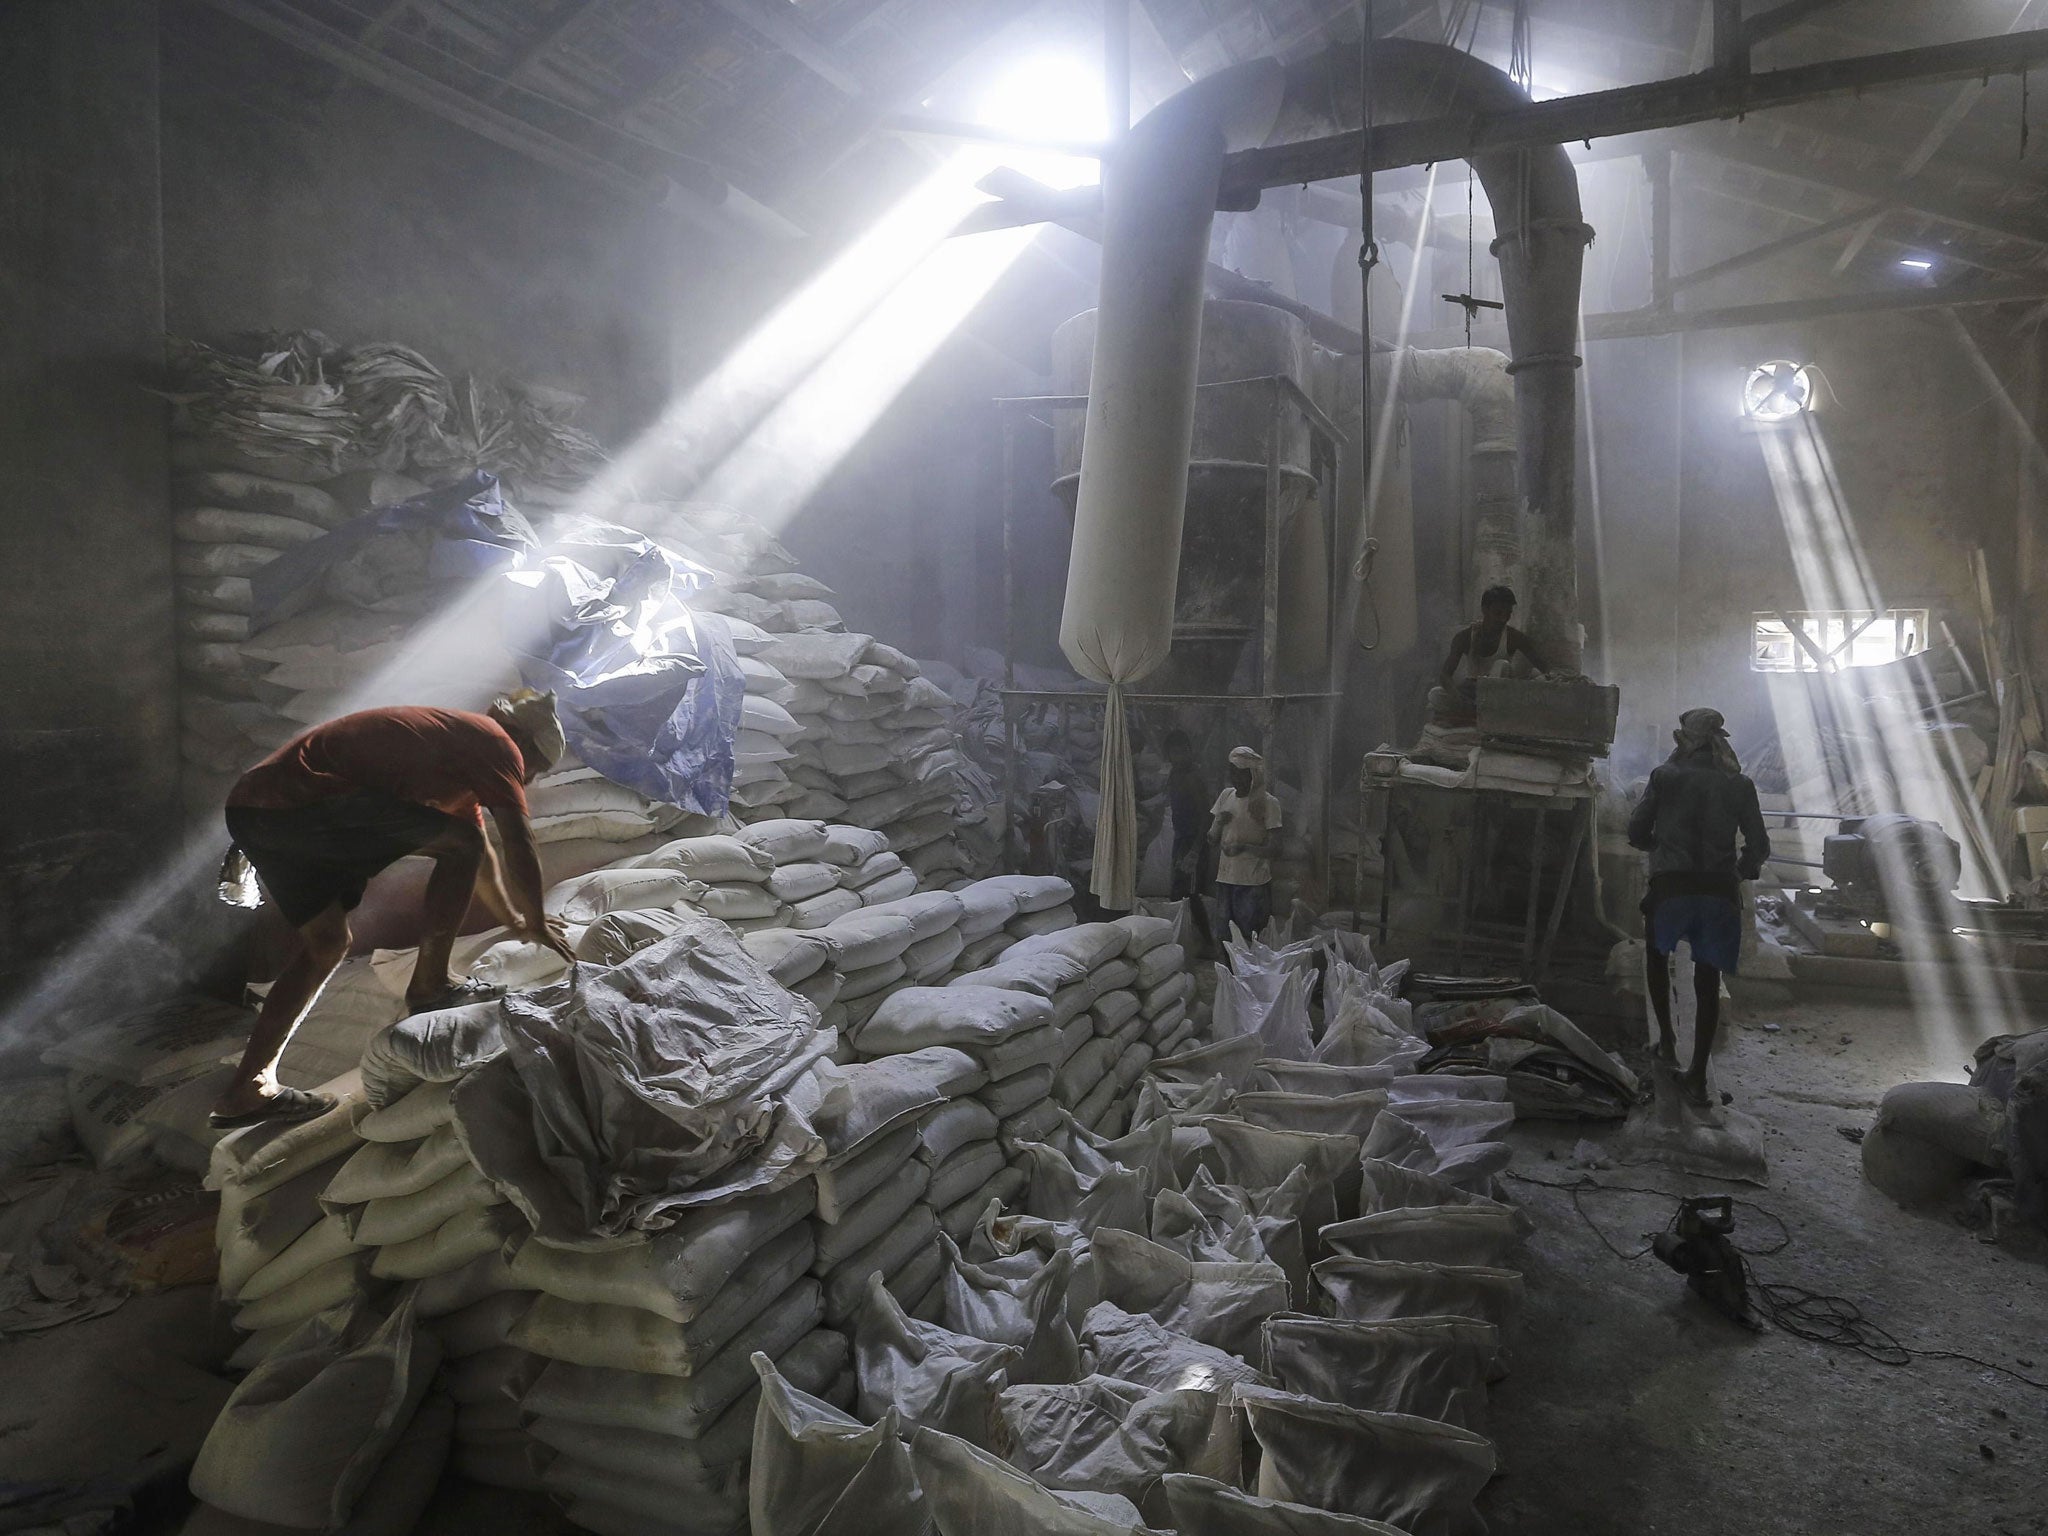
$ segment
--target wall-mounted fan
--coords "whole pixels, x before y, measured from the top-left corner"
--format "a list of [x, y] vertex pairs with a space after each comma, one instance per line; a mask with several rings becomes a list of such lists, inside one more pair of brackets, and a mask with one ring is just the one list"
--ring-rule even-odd
[[1796, 364], [1787, 360], [1776, 360], [1758, 364], [1749, 372], [1743, 388], [1742, 403], [1744, 414], [1751, 419], [1766, 422], [1784, 421], [1810, 408], [1814, 395], [1812, 371], [1809, 365]]

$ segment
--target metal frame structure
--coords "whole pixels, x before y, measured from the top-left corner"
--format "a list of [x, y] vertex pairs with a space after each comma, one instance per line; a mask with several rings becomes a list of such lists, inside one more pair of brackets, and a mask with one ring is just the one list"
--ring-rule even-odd
[[[1383, 952], [1388, 949], [1394, 888], [1393, 817], [1396, 795], [1461, 796], [1473, 808], [1460, 854], [1451, 974], [1462, 974], [1468, 944], [1485, 952], [1500, 952], [1502, 925], [1476, 922], [1471, 914], [1480, 864], [1490, 864], [1503, 827], [1495, 818], [1515, 809], [1533, 811], [1530, 853], [1530, 878], [1523, 921], [1519, 928], [1522, 975], [1530, 984], [1540, 983], [1549, 967], [1584, 852], [1593, 840], [1596, 798], [1589, 787], [1577, 793], [1534, 795], [1493, 788], [1459, 787], [1368, 774], [1361, 777], [1359, 826], [1361, 855], [1373, 796], [1381, 800], [1378, 832], [1381, 860], [1379, 907], [1374, 933]], [[1549, 816], [1554, 810], [1568, 817], [1565, 851], [1546, 919], [1539, 922], [1545, 878], [1543, 865]], [[1352, 900], [1355, 919], [1363, 885], [1355, 873]]]
[[[1315, 874], [1327, 886], [1333, 731], [1337, 694], [1331, 685], [1338, 621], [1337, 494], [1339, 450], [1345, 436], [1290, 377], [1264, 375], [1197, 385], [1199, 390], [1268, 395], [1260, 616], [1251, 692], [1126, 693], [1127, 705], [1140, 714], [1149, 706], [1219, 711], [1248, 706], [1259, 709], [1265, 746], [1276, 740], [1284, 710], [1293, 706], [1312, 709], [1317, 725], [1312, 753], [1321, 777], [1316, 810]], [[1283, 432], [1290, 412], [1298, 414], [1310, 434], [1310, 475], [1326, 513], [1324, 534], [1327, 572], [1323, 690], [1286, 693], [1275, 688], [1278, 646]], [[1060, 709], [1063, 732], [1073, 709], [1103, 710], [1107, 692], [1084, 689], [1022, 690], [1016, 686], [1016, 562], [1019, 495], [1016, 446], [1020, 417], [1051, 428], [1050, 412], [1087, 408], [1087, 395], [997, 397], [1003, 423], [1003, 703], [1005, 738], [1003, 824], [1006, 847], [1011, 836], [1018, 796], [1019, 731], [1024, 711], [1047, 703]]]

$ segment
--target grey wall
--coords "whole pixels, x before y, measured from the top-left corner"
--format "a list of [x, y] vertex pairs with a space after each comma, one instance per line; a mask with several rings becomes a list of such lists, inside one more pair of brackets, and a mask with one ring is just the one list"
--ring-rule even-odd
[[[1678, 711], [1701, 704], [1721, 709], [1745, 753], [1775, 735], [1789, 693], [1809, 683], [1751, 671], [1749, 650], [1756, 612], [1837, 606], [1803, 579], [1794, 543], [1803, 498], [1814, 511], [1806, 527], [1857, 546], [1870, 587], [1884, 606], [1927, 608], [1974, 648], [1978, 608], [1968, 559], [1981, 545], [2002, 584], [2016, 541], [2013, 421], [1951, 320], [1939, 314], [1898, 312], [1752, 330], [1714, 331], [1590, 344], [1585, 358], [1578, 486], [1581, 619], [1587, 629], [1586, 671], [1623, 687], [1615, 765], [1625, 781], [1663, 756]], [[1455, 625], [1469, 621], [1456, 596], [1465, 549], [1457, 485], [1458, 432], [1447, 407], [1412, 411], [1421, 638], [1412, 652], [1375, 658], [1389, 672], [1395, 739], [1410, 741], [1421, 720], [1421, 696]], [[1772, 477], [1767, 431], [1741, 419], [1738, 388], [1751, 365], [1779, 357], [1815, 364], [1825, 379], [1809, 429], [1832, 478], [1807, 494]], [[2017, 580], [2000, 600], [2015, 601]]]
[[6, 581], [0, 655], [0, 1000], [15, 993], [32, 970], [103, 915], [160, 855], [174, 822], [176, 735], [163, 405], [146, 390], [162, 365], [163, 293], [159, 246], [157, 6], [150, 0], [17, 0], [0, 7], [0, 565]]
[[[1949, 321], [1901, 313], [1758, 331], [1713, 332], [1593, 346], [1587, 360], [1599, 476], [1602, 561], [1595, 562], [1590, 482], [1582, 480], [1581, 546], [1590, 662], [1624, 687], [1619, 761], [1637, 773], [1663, 753], [1677, 710], [1702, 704], [1722, 709], [1739, 744], [1758, 745], [1778, 729], [1771, 690], [1801, 685], [1750, 670], [1750, 633], [1755, 612], [1832, 606], [1822, 591], [1809, 591], [1794, 547], [1802, 526], [1855, 542], [1882, 605], [1927, 608], [1966, 638], [1977, 631], [1969, 551], [1981, 544], [1996, 557], [2010, 545], [2015, 503], [1998, 421]], [[1810, 425], [1834, 478], [1811, 497], [1815, 522], [1802, 525], [1803, 492], [1773, 475], [1765, 433], [1739, 418], [1740, 381], [1753, 363], [1781, 357], [1816, 363], [1828, 382]]]
[[590, 398], [585, 422], [609, 442], [623, 441], [656, 411], [668, 388], [671, 312], [708, 256], [675, 217], [537, 163], [386, 95], [344, 80], [228, 18], [190, 7], [166, 28], [163, 92], [164, 255], [167, 320], [171, 332], [210, 341], [245, 330], [313, 328], [346, 345], [384, 339], [412, 346], [448, 373], [469, 370], [572, 389]]

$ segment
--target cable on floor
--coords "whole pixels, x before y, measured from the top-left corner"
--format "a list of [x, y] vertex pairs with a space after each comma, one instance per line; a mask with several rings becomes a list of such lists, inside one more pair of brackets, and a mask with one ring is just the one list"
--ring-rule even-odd
[[[1956, 1359], [2011, 1378], [2038, 1391], [2048, 1391], [2048, 1382], [1966, 1352], [1947, 1349], [1921, 1349], [1905, 1345], [1868, 1317], [1850, 1299], [1787, 1283], [1763, 1280], [1749, 1259], [1779, 1253], [1792, 1243], [1788, 1225], [1774, 1212], [1754, 1201], [1735, 1197], [1732, 1203], [1766, 1218], [1778, 1229], [1779, 1239], [1766, 1248], [1735, 1245], [1741, 1254], [1745, 1281], [1759, 1309], [1779, 1330], [1814, 1343], [1852, 1349], [1877, 1363], [1902, 1367], [1916, 1359]], [[1653, 1187], [1601, 1183], [1587, 1175], [1570, 1182], [1550, 1180], [1506, 1170], [1504, 1176], [1515, 1181], [1566, 1193], [1581, 1220], [1609, 1252], [1628, 1262], [1650, 1254], [1651, 1244], [1630, 1253], [1617, 1246], [1584, 1209], [1580, 1197], [1587, 1191], [1661, 1196], [1675, 1202], [1689, 1197]], [[1666, 1231], [1677, 1224], [1675, 1211]]]

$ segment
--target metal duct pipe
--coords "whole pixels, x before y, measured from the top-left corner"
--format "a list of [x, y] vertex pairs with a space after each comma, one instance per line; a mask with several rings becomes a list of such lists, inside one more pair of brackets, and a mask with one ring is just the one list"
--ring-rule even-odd
[[1395, 399], [1398, 405], [1431, 400], [1452, 400], [1465, 407], [1469, 426], [1468, 471], [1473, 533], [1472, 561], [1467, 572], [1466, 608], [1475, 612], [1478, 594], [1497, 583], [1527, 587], [1515, 492], [1518, 418], [1517, 387], [1507, 355], [1490, 348], [1450, 348], [1434, 350], [1403, 349], [1396, 371]]
[[[1338, 503], [1345, 510], [1338, 527], [1347, 570], [1355, 569], [1368, 537], [1379, 541], [1372, 586], [1378, 639], [1395, 656], [1418, 644], [1414, 512], [1402, 419], [1410, 407], [1426, 401], [1451, 401], [1463, 406], [1467, 420], [1466, 513], [1473, 531], [1472, 549], [1460, 576], [1464, 606], [1471, 612], [1481, 590], [1500, 582], [1526, 592], [1516, 505], [1517, 400], [1506, 354], [1490, 348], [1402, 349], [1374, 356], [1373, 394], [1381, 413], [1392, 412], [1393, 429], [1383, 434], [1376, 466], [1379, 491], [1368, 511], [1363, 476], [1361, 382], [1356, 358], [1318, 349], [1312, 363], [1315, 399], [1351, 436], [1342, 455]], [[1334, 687], [1349, 699], [1361, 633], [1360, 588], [1353, 584], [1340, 613]], [[1432, 637], [1424, 653], [1433, 663], [1441, 637]]]
[[[1255, 133], [1269, 146], [1358, 128], [1363, 117], [1356, 47], [1344, 45], [1284, 67], [1269, 59], [1222, 71], [1171, 99], [1143, 120], [1105, 166], [1103, 292], [1061, 648], [1081, 671], [1106, 682], [1104, 638], [1114, 634], [1124, 682], [1148, 672], [1168, 651], [1194, 387], [1201, 270], [1225, 145]], [[1582, 220], [1575, 172], [1561, 146], [1479, 155], [1471, 163], [1494, 211], [1515, 387], [1526, 625], [1551, 665], [1575, 669], [1580, 658], [1573, 511], [1578, 306], [1583, 253], [1592, 233]], [[1527, 97], [1502, 71], [1443, 45], [1384, 39], [1372, 46], [1376, 123], [1525, 104]], [[1138, 610], [1118, 616], [1108, 610], [1137, 594]]]

